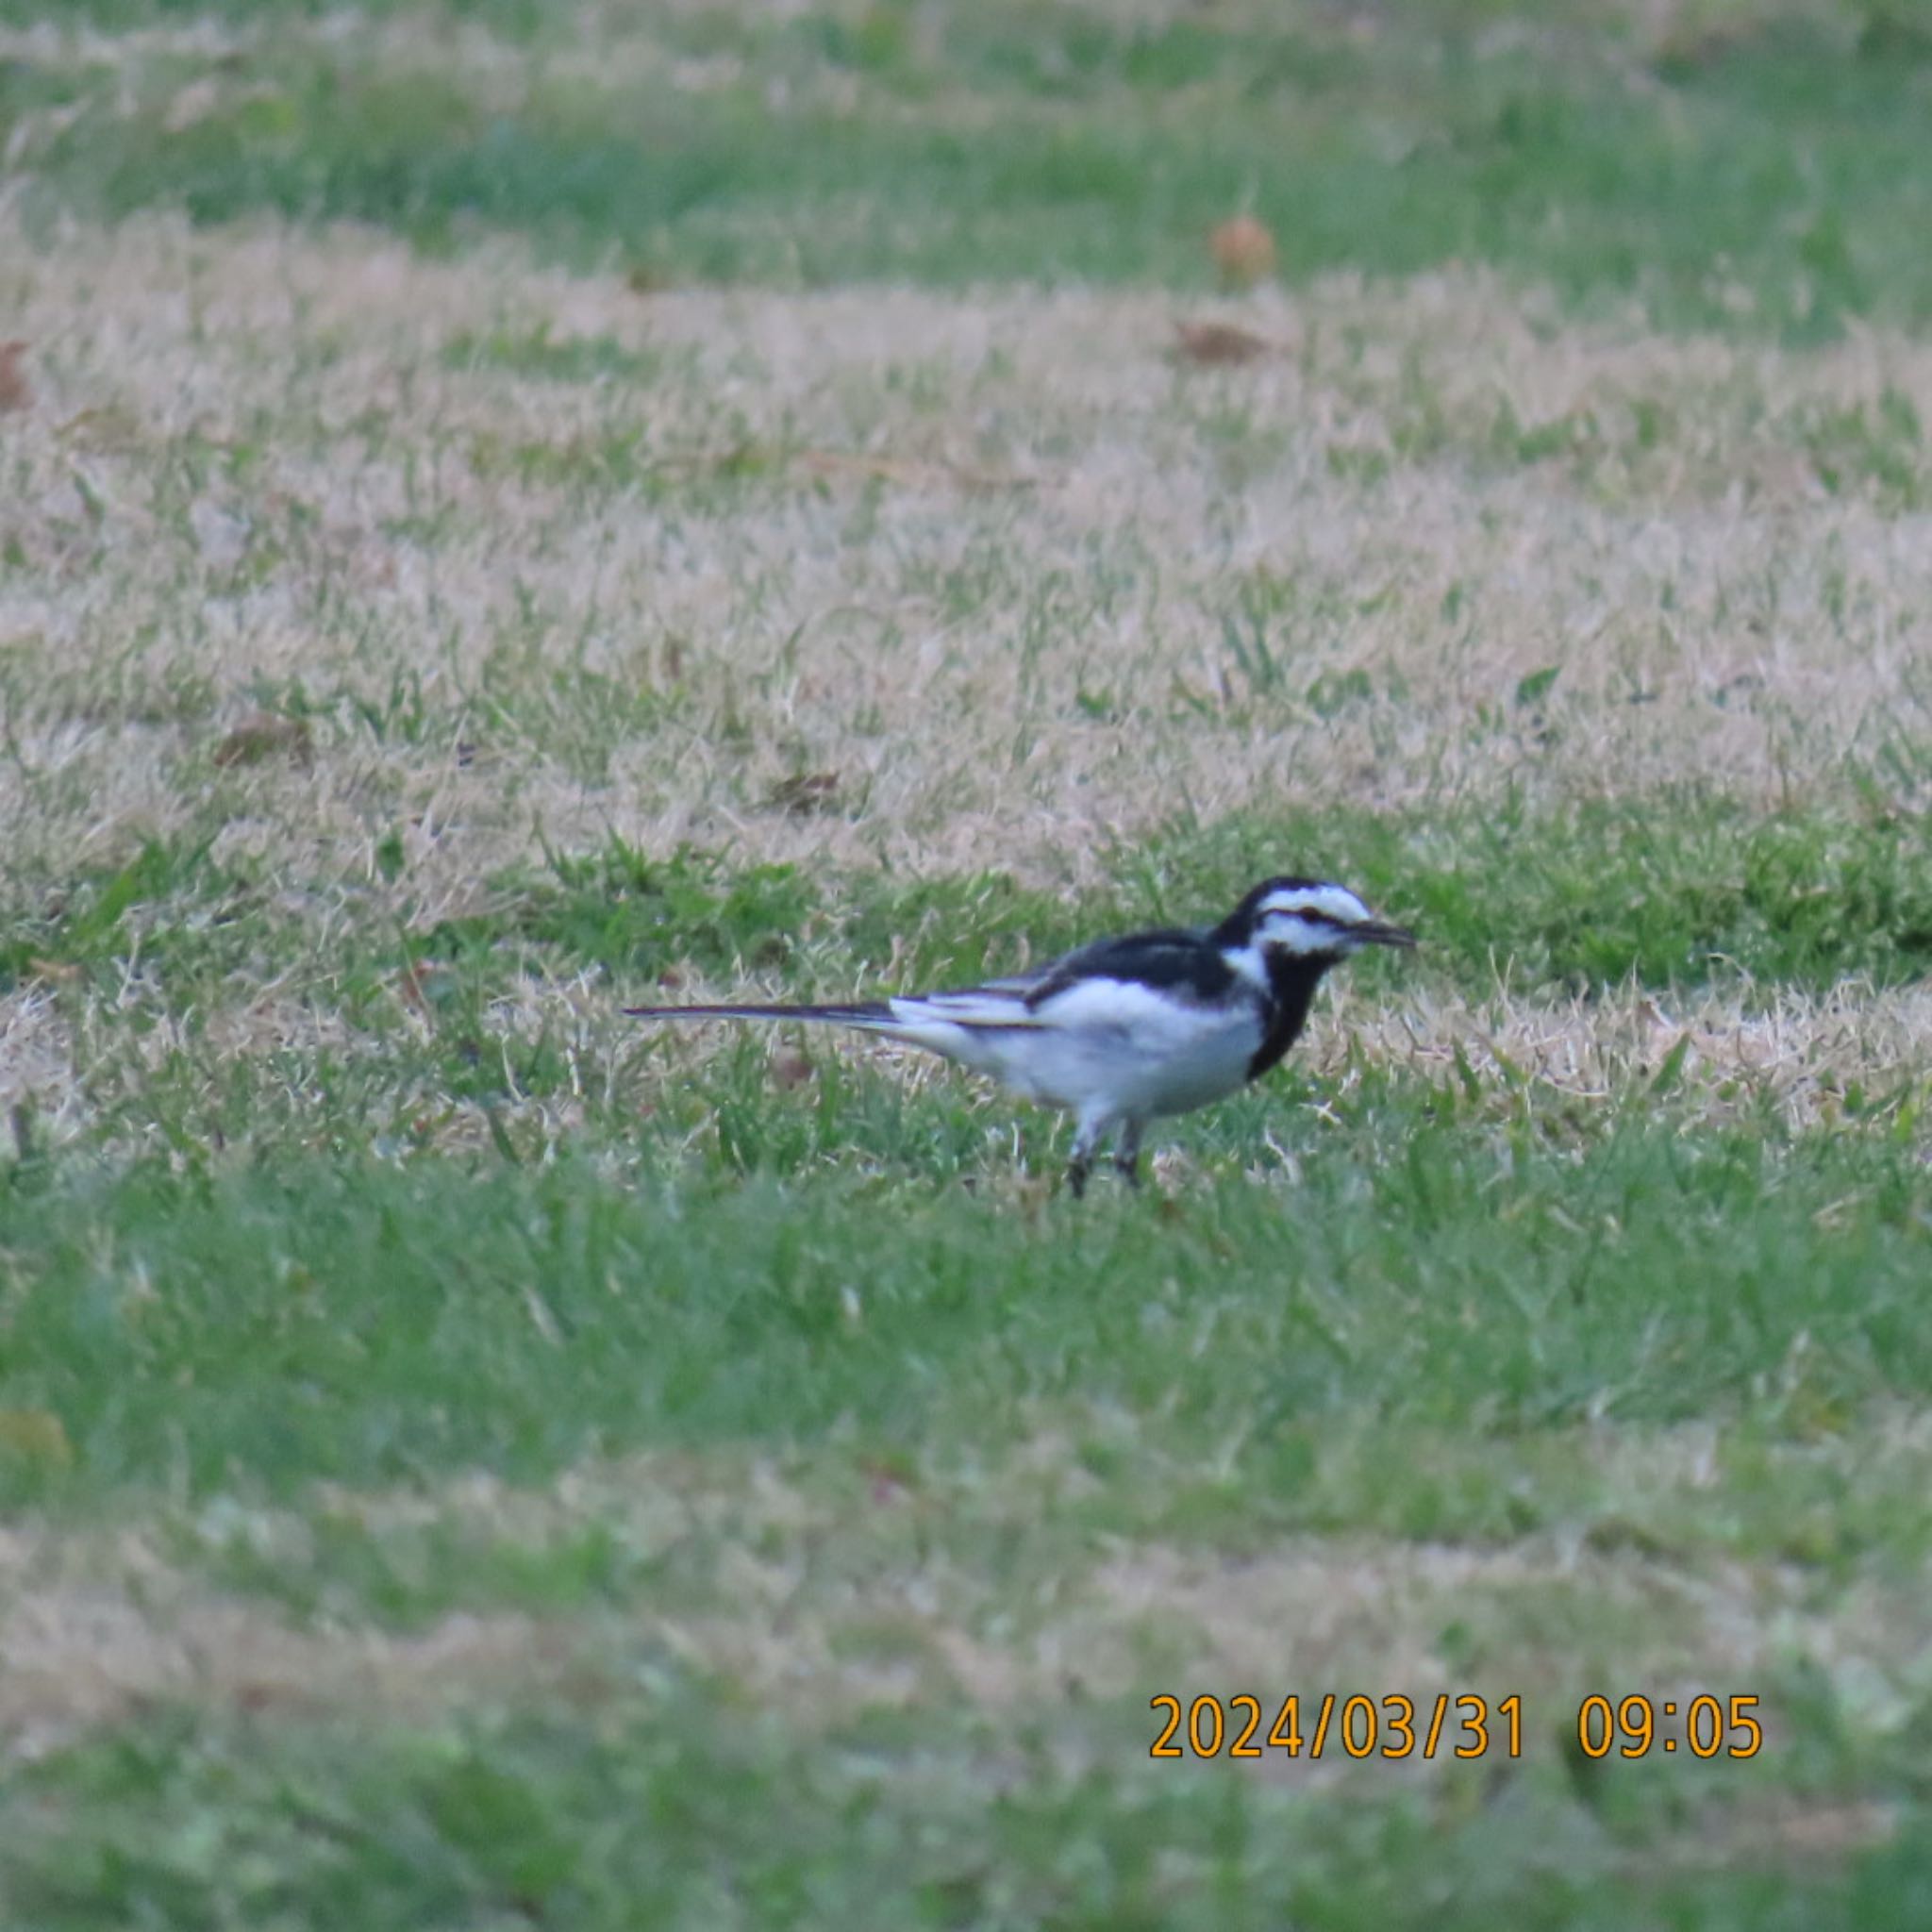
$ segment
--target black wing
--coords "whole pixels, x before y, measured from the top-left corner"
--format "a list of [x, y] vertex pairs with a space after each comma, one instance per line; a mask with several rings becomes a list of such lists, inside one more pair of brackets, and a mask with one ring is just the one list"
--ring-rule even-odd
[[1237, 986], [1236, 976], [1218, 948], [1198, 930], [1161, 929], [1091, 942], [1051, 962], [1025, 989], [1025, 1003], [1031, 1009], [1085, 978], [1106, 978], [1137, 983], [1207, 1002], [1226, 996]]

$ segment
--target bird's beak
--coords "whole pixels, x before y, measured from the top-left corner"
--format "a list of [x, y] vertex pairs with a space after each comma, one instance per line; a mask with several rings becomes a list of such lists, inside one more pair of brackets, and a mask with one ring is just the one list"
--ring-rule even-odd
[[1368, 921], [1348, 927], [1350, 937], [1359, 942], [1407, 949], [1415, 947], [1417, 943], [1415, 936], [1407, 930], [1392, 924], [1377, 921]]

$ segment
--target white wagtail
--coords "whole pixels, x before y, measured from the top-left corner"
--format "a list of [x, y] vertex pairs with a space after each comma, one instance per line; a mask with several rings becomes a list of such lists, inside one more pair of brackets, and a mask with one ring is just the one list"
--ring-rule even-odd
[[1119, 1129], [1112, 1161], [1124, 1178], [1138, 1186], [1141, 1135], [1151, 1117], [1186, 1112], [1219, 1099], [1274, 1067], [1300, 1033], [1324, 973], [1367, 944], [1412, 947], [1412, 934], [1376, 919], [1353, 892], [1334, 883], [1281, 875], [1256, 887], [1213, 928], [1154, 930], [1091, 942], [1029, 972], [962, 990], [836, 1005], [731, 1004], [624, 1008], [639, 1018], [801, 1020], [844, 1025], [906, 1041], [997, 1078], [1025, 1097], [1069, 1109], [1077, 1121], [1067, 1180], [1076, 1197], [1083, 1191], [1097, 1148], [1109, 1130]]

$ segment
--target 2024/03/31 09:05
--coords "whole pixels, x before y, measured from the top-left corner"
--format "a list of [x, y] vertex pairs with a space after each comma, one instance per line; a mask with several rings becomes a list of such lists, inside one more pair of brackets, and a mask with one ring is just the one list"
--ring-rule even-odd
[[[1407, 1697], [1289, 1694], [1264, 1732], [1266, 1707], [1253, 1694], [1178, 1696], [1168, 1692], [1150, 1698], [1150, 1708], [1166, 1718], [1148, 1752], [1153, 1758], [1259, 1758], [1272, 1749], [1292, 1758], [1343, 1755], [1354, 1759], [1449, 1756], [1467, 1760], [1495, 1753], [1514, 1758], [1522, 1755], [1524, 1702], [1516, 1693], [1492, 1702], [1476, 1694], [1440, 1694], [1418, 1705]], [[1722, 1699], [1707, 1693], [1679, 1702], [1635, 1694], [1617, 1700], [1597, 1693], [1583, 1698], [1575, 1717], [1577, 1745], [1588, 1759], [1641, 1759], [1655, 1751], [1669, 1757], [1682, 1749], [1697, 1759], [1754, 1757], [1764, 1746], [1757, 1695], [1740, 1694]]]

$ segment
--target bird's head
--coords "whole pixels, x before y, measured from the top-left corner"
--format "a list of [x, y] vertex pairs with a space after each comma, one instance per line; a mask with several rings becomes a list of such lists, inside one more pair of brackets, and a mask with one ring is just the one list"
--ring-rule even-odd
[[1409, 948], [1417, 942], [1409, 931], [1378, 920], [1354, 892], [1337, 883], [1280, 875], [1253, 888], [1214, 935], [1224, 947], [1252, 949], [1268, 954], [1333, 964], [1370, 944]]

